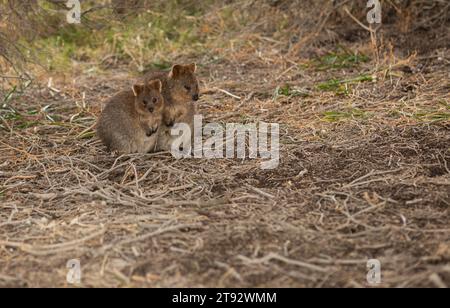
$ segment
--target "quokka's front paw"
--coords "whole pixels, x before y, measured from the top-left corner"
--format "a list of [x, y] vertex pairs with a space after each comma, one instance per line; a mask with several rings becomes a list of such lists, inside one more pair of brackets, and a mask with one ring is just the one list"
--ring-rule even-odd
[[152, 136], [158, 132], [159, 127], [155, 127], [153, 128], [148, 128], [147, 133], [146, 132], [147, 137], [151, 137]]

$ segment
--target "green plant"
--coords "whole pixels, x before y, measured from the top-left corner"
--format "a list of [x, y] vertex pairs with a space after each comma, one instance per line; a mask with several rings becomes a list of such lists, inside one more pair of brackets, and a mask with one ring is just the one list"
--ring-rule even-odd
[[430, 122], [435, 122], [450, 121], [450, 112], [420, 112], [414, 114], [414, 117], [420, 120]]
[[354, 119], [362, 119], [367, 118], [370, 114], [362, 110], [358, 109], [350, 109], [352, 110], [344, 111], [334, 111], [324, 112], [323, 115], [323, 120], [327, 122], [338, 122], [343, 120]]
[[305, 91], [298, 88], [294, 88], [289, 85], [286, 85], [277, 87], [275, 93], [275, 99], [279, 97], [279, 96], [292, 97], [308, 97], [309, 95], [309, 93]]
[[318, 70], [341, 69], [354, 67], [362, 63], [367, 63], [370, 59], [369, 57], [363, 54], [356, 52], [351, 52], [347, 50], [339, 50], [341, 51], [329, 53], [322, 57], [314, 59], [311, 64]]
[[342, 80], [338, 79], [332, 79], [326, 82], [322, 83], [317, 86], [317, 90], [318, 89], [322, 91], [333, 91], [337, 93], [335, 94], [343, 94], [347, 95], [351, 86], [359, 83], [368, 82], [373, 82], [375, 78], [369, 75], [361, 75], [354, 78]]

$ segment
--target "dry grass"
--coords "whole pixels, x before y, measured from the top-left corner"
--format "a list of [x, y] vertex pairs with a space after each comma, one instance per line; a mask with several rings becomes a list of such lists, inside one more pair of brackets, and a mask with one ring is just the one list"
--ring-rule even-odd
[[[450, 126], [449, 67], [448, 48], [440, 48], [415, 55], [405, 49], [380, 47], [379, 61], [374, 58], [370, 41], [346, 42], [344, 51], [327, 44], [311, 47], [308, 58], [299, 56], [274, 34], [270, 38], [263, 30], [269, 25], [258, 25], [222, 46], [213, 39], [220, 36], [220, 26], [210, 28], [211, 40], [204, 43], [217, 48], [190, 55], [181, 54], [177, 60], [198, 60], [204, 94], [198, 108], [208, 121], [245, 123], [261, 121], [281, 123], [281, 166], [273, 171], [262, 171], [258, 161], [216, 160], [175, 160], [167, 153], [112, 157], [92, 134], [92, 127], [99, 115], [101, 102], [114, 92], [129, 85], [136, 73], [122, 66], [111, 66], [100, 74], [85, 74], [72, 78], [56, 78], [50, 86], [48, 78], [10, 96], [0, 115], [0, 286], [66, 286], [67, 260], [81, 259], [83, 274], [82, 286], [91, 287], [353, 287], [366, 286], [366, 261], [375, 257], [383, 262], [383, 287], [450, 287]], [[355, 54], [369, 56], [365, 61], [355, 60]], [[283, 9], [275, 7], [273, 12], [282, 15]], [[217, 89], [225, 90], [240, 99], [231, 96]]]

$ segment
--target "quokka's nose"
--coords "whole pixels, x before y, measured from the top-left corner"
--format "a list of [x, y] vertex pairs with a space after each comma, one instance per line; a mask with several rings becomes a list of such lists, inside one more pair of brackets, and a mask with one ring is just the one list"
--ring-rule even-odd
[[196, 95], [192, 95], [194, 96], [192, 97], [194, 101], [198, 101], [200, 97], [199, 96], [197, 93]]

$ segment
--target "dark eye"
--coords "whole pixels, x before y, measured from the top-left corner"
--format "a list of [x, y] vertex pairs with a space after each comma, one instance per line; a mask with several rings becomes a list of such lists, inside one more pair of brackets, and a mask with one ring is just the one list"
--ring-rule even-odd
[[185, 88], [187, 91], [191, 91], [191, 87], [189, 86], [185, 86]]
[[154, 103], [152, 104], [156, 104], [158, 101], [158, 99], [157, 98], [153, 98], [152, 102]]
[[143, 100], [143, 104], [146, 105], [148, 105], [148, 101], [147, 100]]

